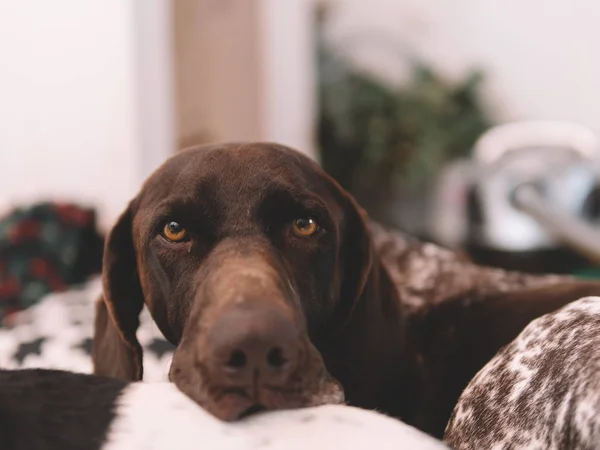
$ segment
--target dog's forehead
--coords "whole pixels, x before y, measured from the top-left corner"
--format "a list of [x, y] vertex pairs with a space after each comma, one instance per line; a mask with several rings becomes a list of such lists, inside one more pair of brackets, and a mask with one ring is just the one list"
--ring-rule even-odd
[[141, 204], [146, 206], [160, 202], [166, 199], [183, 198], [190, 200], [207, 189], [215, 189], [224, 194], [228, 192], [238, 199], [245, 194], [258, 199], [256, 193], [276, 188], [295, 194], [312, 192], [320, 194], [326, 194], [324, 175], [317, 163], [306, 156], [292, 149], [274, 144], [257, 143], [255, 144], [227, 144], [215, 146], [201, 146], [182, 151], [168, 160], [151, 175], [144, 184], [140, 193]]

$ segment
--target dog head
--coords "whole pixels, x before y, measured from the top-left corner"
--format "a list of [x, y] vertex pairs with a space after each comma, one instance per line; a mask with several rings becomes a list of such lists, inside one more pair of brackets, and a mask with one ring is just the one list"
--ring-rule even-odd
[[365, 285], [371, 266], [372, 250], [363, 215], [351, 197], [307, 157], [291, 149], [271, 144], [231, 144], [191, 148], [178, 153], [151, 175], [110, 232], [105, 248], [102, 297], [98, 302], [93, 353], [95, 373], [132, 380], [142, 379], [142, 350], [136, 336], [140, 312], [145, 304], [163, 335], [176, 346], [169, 378], [185, 393], [220, 419], [233, 420], [256, 408], [277, 409], [343, 402], [343, 393], [339, 384], [329, 375], [318, 346], [347, 321]]

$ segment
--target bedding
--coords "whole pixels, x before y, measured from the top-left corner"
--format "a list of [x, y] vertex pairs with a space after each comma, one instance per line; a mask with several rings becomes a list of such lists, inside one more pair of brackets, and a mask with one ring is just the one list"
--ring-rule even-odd
[[[94, 317], [94, 304], [101, 291], [100, 277], [94, 277], [89, 281], [66, 291], [47, 295], [37, 304], [27, 309], [14, 314], [10, 323], [0, 327], [0, 367], [12, 369], [23, 368], [46, 368], [66, 370], [82, 373], [92, 373], [92, 365], [91, 355]], [[144, 381], [166, 381], [174, 347], [164, 339], [149, 315], [148, 311], [144, 310], [140, 318], [141, 323], [138, 335], [140, 342], [144, 349], [145, 361]]]

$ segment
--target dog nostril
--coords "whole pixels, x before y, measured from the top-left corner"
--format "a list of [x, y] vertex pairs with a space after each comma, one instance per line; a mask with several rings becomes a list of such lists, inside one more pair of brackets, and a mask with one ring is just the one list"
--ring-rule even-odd
[[231, 355], [229, 359], [226, 364], [227, 367], [231, 369], [241, 369], [245, 367], [247, 362], [246, 354], [240, 350], [235, 350]]
[[270, 350], [267, 355], [267, 362], [270, 367], [274, 369], [281, 369], [288, 360], [284, 357], [282, 349], [278, 347], [275, 347]]

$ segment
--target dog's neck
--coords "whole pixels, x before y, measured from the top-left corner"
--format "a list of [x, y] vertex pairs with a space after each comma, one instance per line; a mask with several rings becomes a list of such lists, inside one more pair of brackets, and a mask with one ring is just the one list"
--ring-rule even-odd
[[[439, 403], [448, 400], [436, 397], [441, 390], [457, 396], [477, 368], [469, 368], [463, 379], [456, 377], [455, 392], [447, 389], [452, 374], [460, 373], [451, 365], [463, 345], [455, 333], [455, 325], [472, 303], [491, 296], [551, 285], [571, 278], [557, 275], [532, 275], [476, 265], [457, 253], [416, 239], [403, 233], [386, 229], [376, 224], [370, 224], [376, 262], [363, 298], [363, 311], [355, 311], [357, 316], [364, 315], [369, 318], [365, 322], [356, 316], [355, 334], [370, 335], [371, 349], [382, 347], [384, 342], [397, 343], [397, 347], [385, 349], [381, 360], [374, 357], [367, 361], [375, 366], [373, 372], [379, 370], [392, 376], [387, 380], [376, 380], [385, 385], [385, 395], [379, 398], [376, 407], [423, 429], [433, 429], [439, 425], [432, 422], [436, 417], [435, 408], [440, 409]], [[383, 342], [380, 347], [376, 345], [377, 340]], [[390, 365], [389, 360], [394, 361], [396, 366]]]
[[[343, 385], [349, 402], [360, 407], [375, 408], [411, 423], [419, 420], [419, 406], [438, 381], [431, 369], [431, 357], [422, 351], [431, 336], [419, 327], [423, 315], [452, 296], [468, 291], [483, 269], [474, 266], [453, 252], [418, 240], [403, 233], [386, 229], [375, 223], [369, 223], [369, 229], [372, 240], [372, 267], [365, 287], [346, 326], [335, 340], [326, 360], [330, 363], [330, 371]], [[506, 274], [492, 270], [486, 272], [493, 280], [505, 280]], [[452, 347], [449, 342], [444, 348]]]
[[347, 400], [350, 404], [366, 408], [377, 409], [395, 416], [401, 416], [403, 413], [392, 406], [406, 403], [402, 401], [403, 393], [398, 393], [402, 398], [390, 403], [390, 389], [395, 391], [395, 386], [414, 386], [413, 373], [416, 355], [410, 353], [414, 346], [407, 342], [409, 338], [405, 315], [394, 285], [378, 253], [378, 249], [373, 247], [372, 266], [365, 286], [348, 321], [322, 351], [329, 370], [343, 385]]

